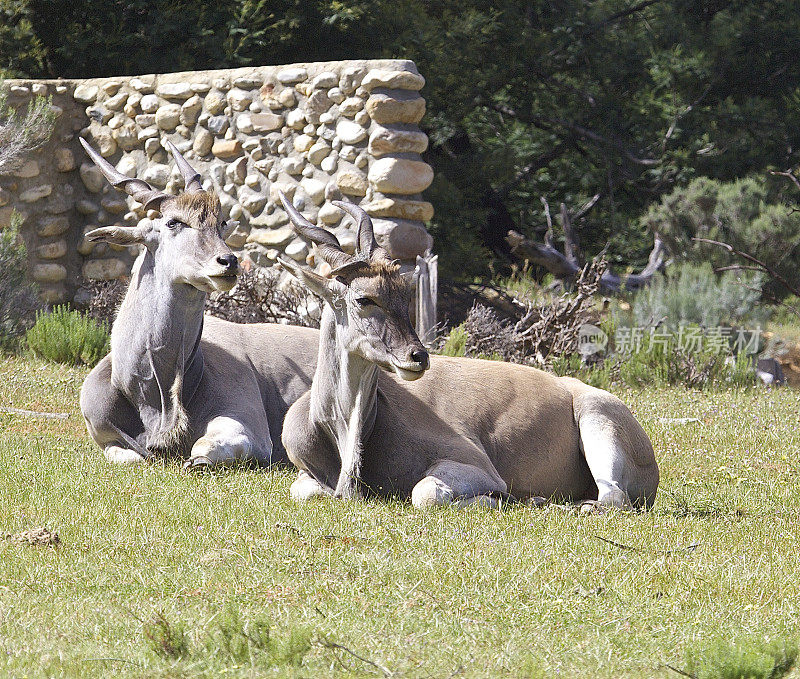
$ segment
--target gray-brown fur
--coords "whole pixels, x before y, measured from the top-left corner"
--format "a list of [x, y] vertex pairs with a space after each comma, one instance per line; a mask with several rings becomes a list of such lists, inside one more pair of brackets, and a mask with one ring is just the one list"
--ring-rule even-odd
[[[652, 506], [660, 477], [650, 440], [625, 405], [614, 396], [570, 378], [561, 378], [529, 367], [474, 359], [431, 357], [430, 368], [408, 318], [408, 297], [399, 271], [383, 266], [381, 254], [356, 274], [327, 280], [286, 260], [284, 266], [326, 300], [320, 333], [318, 364], [311, 389], [290, 408], [284, 424], [283, 440], [290, 459], [301, 471], [291, 495], [299, 500], [321, 495], [352, 497], [361, 493], [396, 494], [411, 498], [416, 506], [477, 501], [492, 504], [497, 493], [509, 493], [521, 499], [539, 496], [616, 506]], [[364, 296], [371, 296], [374, 303], [364, 309]]]
[[203, 191], [188, 163], [180, 158], [188, 192], [176, 197], [160, 193], [140, 180], [119, 180], [113, 168], [92, 151], [92, 156], [106, 175], [137, 198], [143, 196], [155, 201], [161, 212], [160, 218], [136, 227], [105, 227], [86, 234], [90, 239], [144, 246], [132, 270], [132, 279], [112, 327], [110, 352], [87, 377], [81, 392], [81, 409], [91, 435], [111, 462], [139, 462], [158, 453], [187, 457], [187, 466], [200, 468], [249, 458], [263, 464], [287, 460], [280, 438], [282, 421], [289, 406], [308, 388], [315, 363], [317, 332], [309, 329], [267, 324], [238, 325], [202, 315], [207, 292], [229, 289], [235, 284], [238, 262], [223, 238], [231, 226], [220, 218], [220, 202], [215, 194]]

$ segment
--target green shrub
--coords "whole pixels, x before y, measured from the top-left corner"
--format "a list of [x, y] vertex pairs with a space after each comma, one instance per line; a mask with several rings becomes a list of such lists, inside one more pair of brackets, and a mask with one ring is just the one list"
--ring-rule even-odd
[[466, 346], [469, 336], [465, 328], [463, 323], [451, 330], [445, 340], [440, 353], [445, 356], [458, 357], [464, 357], [466, 352]]
[[94, 366], [109, 350], [109, 331], [106, 323], [99, 324], [76, 311], [72, 311], [66, 306], [58, 305], [50, 312], [37, 312], [36, 322], [26, 335], [26, 344], [35, 355], [49, 360], [72, 365], [83, 364]]
[[687, 674], [698, 679], [779, 679], [789, 673], [798, 657], [798, 644], [793, 641], [767, 641], [760, 639], [748, 639], [732, 644], [729, 641], [718, 639], [700, 648], [687, 652]]
[[709, 263], [697, 265], [684, 263], [670, 267], [666, 275], [657, 275], [650, 285], [636, 293], [631, 304], [631, 321], [634, 326], [649, 327], [663, 323], [668, 328], [677, 328], [681, 323], [696, 324], [705, 328], [725, 326], [764, 325], [772, 310], [760, 302], [763, 279], [761, 275], [730, 272], [716, 275]]
[[[800, 284], [800, 214], [790, 206], [781, 203], [780, 198], [761, 177], [749, 177], [730, 182], [724, 182], [700, 176], [684, 187], [679, 187], [651, 206], [642, 219], [642, 226], [661, 235], [672, 254], [677, 258], [696, 263], [710, 263], [714, 268], [732, 263], [729, 253], [717, 246], [693, 242], [693, 237], [724, 241], [772, 266], [792, 282]], [[770, 282], [767, 287], [777, 296], [785, 295], [786, 291]]]
[[800, 320], [800, 297], [794, 295], [790, 295], [782, 300], [782, 305], [775, 307], [771, 316], [771, 321], [778, 325], [797, 325]]
[[636, 388], [651, 386], [663, 387], [673, 385], [681, 385], [695, 389], [746, 387], [755, 385], [757, 380], [750, 356], [742, 351], [734, 357], [730, 351], [716, 352], [710, 350], [692, 351], [680, 347], [674, 335], [665, 340], [657, 340], [651, 343], [650, 334], [645, 334], [639, 347], [627, 353], [616, 352], [592, 366], [583, 365], [579, 355], [563, 356], [554, 361], [553, 368], [557, 374], [573, 376], [593, 386], [606, 389], [614, 383]]
[[20, 338], [31, 325], [39, 305], [35, 286], [26, 280], [27, 256], [25, 245], [19, 235], [18, 219], [12, 219], [11, 225], [0, 232], [0, 350], [13, 351], [18, 347]]
[[185, 657], [190, 654], [189, 643], [184, 623], [170, 623], [162, 612], [157, 612], [152, 621], [144, 624], [143, 633], [151, 649], [158, 655], [164, 658], [173, 659]]
[[309, 631], [302, 628], [291, 629], [285, 636], [277, 637], [271, 633], [271, 622], [263, 616], [256, 616], [246, 622], [242, 620], [238, 610], [232, 605], [217, 616], [213, 629], [207, 634], [206, 641], [207, 651], [217, 657], [223, 656], [236, 663], [263, 664], [273, 666], [300, 665], [311, 647], [311, 636]]

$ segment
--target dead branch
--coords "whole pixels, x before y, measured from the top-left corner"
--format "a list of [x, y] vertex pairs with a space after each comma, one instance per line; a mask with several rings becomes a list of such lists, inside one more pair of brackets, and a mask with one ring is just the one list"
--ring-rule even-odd
[[581, 327], [591, 320], [595, 298], [602, 278], [606, 271], [606, 262], [603, 258], [595, 260], [583, 267], [575, 281], [575, 292], [565, 294], [546, 306], [528, 305], [525, 315], [514, 325], [513, 331], [523, 354], [533, 355], [538, 363], [545, 363], [549, 357], [574, 353], [578, 351], [578, 338]]
[[562, 202], [560, 208], [561, 224], [565, 239], [565, 254], [568, 261], [572, 264], [578, 266], [580, 261], [580, 251], [577, 236], [573, 230], [571, 221], [567, 209], [566, 204]]
[[737, 269], [746, 270], [753, 270], [762, 272], [778, 283], [791, 294], [796, 296], [800, 296], [800, 288], [790, 282], [782, 275], [769, 265], [746, 252], [739, 250], [730, 244], [715, 240], [695, 237], [691, 239], [696, 242], [708, 244], [723, 248], [733, 255], [750, 263], [750, 265], [732, 265], [725, 267], [721, 267], [714, 271], [733, 270]]
[[800, 188], [800, 179], [795, 175], [791, 169], [782, 172], [780, 171], [770, 171], [770, 174], [774, 176], [783, 176], [789, 178], [799, 190]]
[[572, 220], [576, 221], [584, 216], [596, 205], [600, 198], [602, 194], [597, 193], [590, 199], [572, 216]]
[[8, 406], [4, 406], [0, 408], [0, 413], [4, 413], [23, 416], [47, 419], [56, 419], [61, 420], [70, 418], [68, 413], [60, 413], [37, 411], [22, 409]]
[[[581, 269], [578, 262], [573, 259], [577, 248], [575, 243], [565, 232], [565, 252], [572, 253], [573, 258], [558, 251], [551, 242], [538, 243], [524, 236], [517, 231], [511, 230], [505, 239], [511, 247], [511, 252], [521, 258], [543, 267], [559, 279], [572, 281], [577, 277]], [[603, 274], [600, 283], [600, 288], [607, 292], [617, 292], [621, 290], [635, 290], [648, 285], [655, 273], [664, 267], [666, 260], [664, 244], [659, 235], [655, 234], [653, 248], [649, 256], [648, 263], [640, 273], [620, 276], [607, 269]]]
[[320, 645], [327, 649], [336, 650], [341, 650], [349, 654], [355, 658], [367, 664], [372, 666], [380, 671], [387, 677], [391, 677], [394, 673], [385, 667], [358, 654], [349, 648], [336, 642], [333, 642], [322, 636], [319, 640]]

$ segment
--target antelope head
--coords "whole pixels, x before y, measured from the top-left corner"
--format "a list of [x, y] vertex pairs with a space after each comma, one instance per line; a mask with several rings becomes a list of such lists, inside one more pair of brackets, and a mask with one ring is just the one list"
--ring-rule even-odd
[[422, 376], [429, 366], [429, 356], [411, 325], [409, 307], [412, 290], [410, 277], [401, 273], [400, 268], [376, 242], [370, 217], [360, 208], [350, 203], [334, 201], [335, 205], [350, 215], [357, 225], [357, 251], [355, 256], [344, 253], [335, 235], [312, 224], [299, 213], [282, 192], [280, 198], [297, 234], [315, 245], [319, 256], [332, 267], [327, 278], [282, 257], [280, 264], [297, 279], [322, 298], [335, 317], [337, 341], [346, 351], [353, 353], [406, 380], [415, 380]]
[[160, 216], [135, 227], [111, 226], [95, 229], [85, 234], [88, 240], [97, 242], [102, 241], [122, 245], [142, 244], [153, 256], [158, 267], [173, 282], [187, 284], [207, 293], [230, 290], [235, 284], [238, 272], [238, 261], [225, 240], [238, 224], [221, 219], [219, 197], [212, 191], [204, 191], [199, 175], [183, 157], [172, 143], [168, 142], [169, 148], [184, 179], [185, 189], [181, 195], [174, 196], [155, 189], [143, 180], [128, 177], [119, 172], [81, 137], [82, 145], [95, 164], [114, 187], [130, 195], [146, 209], [159, 211]]

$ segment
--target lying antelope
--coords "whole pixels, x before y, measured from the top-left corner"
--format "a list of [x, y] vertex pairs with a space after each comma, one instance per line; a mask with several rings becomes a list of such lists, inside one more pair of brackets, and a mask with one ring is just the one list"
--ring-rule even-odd
[[526, 366], [464, 358], [428, 357], [409, 320], [410, 284], [374, 239], [371, 220], [363, 210], [349, 203], [334, 203], [357, 221], [357, 257], [343, 253], [335, 236], [305, 220], [283, 196], [283, 203], [298, 235], [316, 244], [319, 254], [333, 269], [327, 278], [285, 259], [280, 264], [325, 300], [317, 367], [310, 390], [287, 411], [282, 438], [290, 460], [302, 471], [290, 490], [293, 498], [300, 500], [327, 495], [349, 499], [362, 493], [410, 495], [415, 506], [479, 502], [492, 505], [506, 492], [520, 499], [537, 497], [583, 500], [588, 506], [645, 507], [653, 504], [660, 477], [650, 440], [624, 404], [613, 395], [568, 377], [560, 377]]
[[226, 224], [220, 214], [220, 201], [213, 192], [203, 190], [199, 175], [170, 143], [170, 149], [185, 181], [185, 192], [178, 197], [160, 192], [142, 180], [125, 177], [81, 139], [88, 154], [113, 186], [128, 193], [147, 209], [160, 211], [160, 217], [137, 227], [110, 226], [89, 231], [87, 239], [124, 245], [139, 244], [144, 246], [132, 269], [132, 279], [111, 330], [111, 351], [84, 380], [79, 403], [89, 431], [110, 462], [138, 463], [159, 452], [187, 457], [186, 468], [201, 468], [245, 459], [265, 463], [287, 460], [280, 438], [281, 425], [288, 407], [309, 387], [319, 335], [312, 329], [268, 324], [238, 325], [203, 315], [207, 292], [231, 290], [237, 280], [238, 260], [223, 240], [236, 224]]

